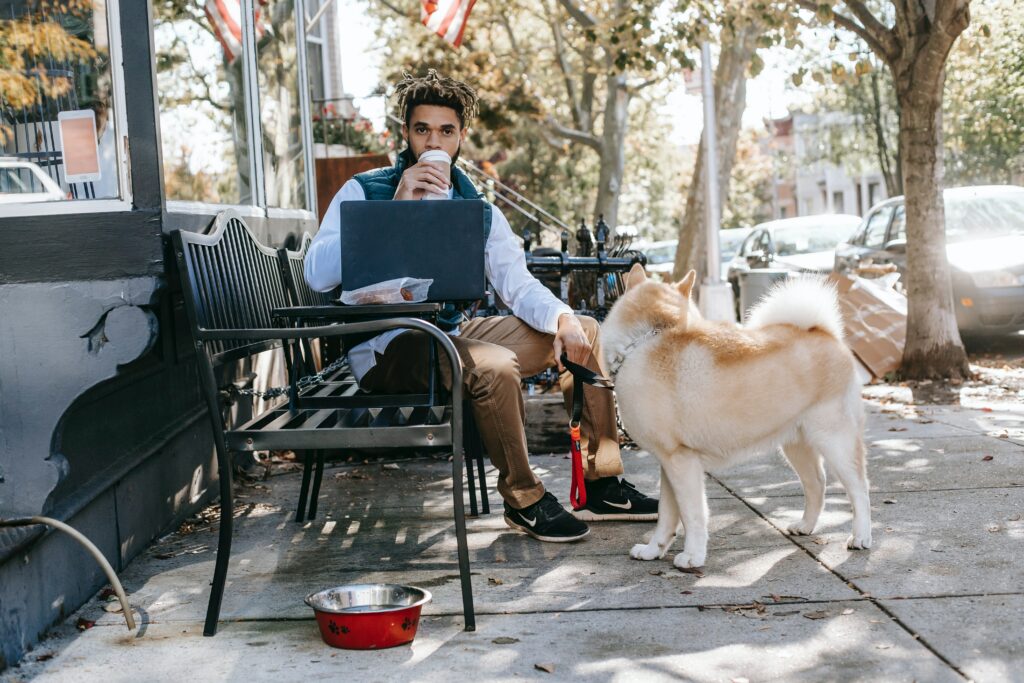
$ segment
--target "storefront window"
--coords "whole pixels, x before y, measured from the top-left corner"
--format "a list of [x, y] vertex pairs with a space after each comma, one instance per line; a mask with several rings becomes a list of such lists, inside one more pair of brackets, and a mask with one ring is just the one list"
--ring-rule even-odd
[[257, 68], [264, 163], [264, 176], [268, 207], [306, 209], [305, 168], [301, 118], [297, 30], [295, 15], [295, 0], [263, 0], [254, 4], [257, 44]]
[[241, 17], [238, 0], [154, 0], [154, 30], [165, 191], [168, 199], [227, 204], [251, 204], [252, 200], [244, 79]]
[[0, 0], [0, 205], [118, 198], [120, 183], [109, 30], [106, 0]]

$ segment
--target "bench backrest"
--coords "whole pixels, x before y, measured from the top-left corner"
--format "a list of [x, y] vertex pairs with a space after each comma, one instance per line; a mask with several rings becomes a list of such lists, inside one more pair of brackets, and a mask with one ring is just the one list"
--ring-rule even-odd
[[220, 364], [246, 357], [280, 345], [279, 341], [248, 341], [244, 339], [214, 340], [204, 335], [205, 331], [236, 329], [240, 330], [276, 327], [270, 311], [290, 305], [279, 269], [279, 260], [275, 250], [261, 245], [237, 213], [229, 210], [219, 213], [208, 235], [178, 230], [172, 236], [185, 302], [194, 340], [203, 342], [214, 364]]
[[321, 306], [330, 305], [340, 294], [337, 288], [328, 292], [318, 292], [309, 287], [304, 277], [304, 261], [313, 237], [308, 233], [303, 233], [298, 250], [293, 251], [282, 248], [277, 251], [282, 278], [292, 306]]

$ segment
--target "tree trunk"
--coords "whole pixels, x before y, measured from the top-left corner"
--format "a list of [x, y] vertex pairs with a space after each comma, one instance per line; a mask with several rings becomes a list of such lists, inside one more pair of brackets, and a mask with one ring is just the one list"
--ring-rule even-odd
[[958, 331], [953, 302], [950, 272], [946, 254], [945, 220], [941, 181], [943, 175], [941, 103], [944, 76], [937, 78], [933, 84], [916, 82], [909, 75], [896, 84], [901, 107], [899, 141], [906, 209], [908, 315], [906, 340], [900, 374], [905, 379], [967, 378], [970, 373], [966, 354]]
[[624, 74], [612, 75], [606, 78], [606, 99], [601, 140], [600, 165], [598, 191], [594, 213], [594, 225], [602, 214], [606, 222], [613, 228], [617, 226], [617, 215], [625, 162], [625, 139], [628, 127], [628, 109], [630, 95]]
[[[755, 51], [759, 28], [756, 24], [748, 23], [726, 39], [722, 47], [714, 77], [714, 87], [717, 131], [720, 211], [728, 196], [731, 173], [734, 162], [742, 115], [745, 108], [747, 68]], [[702, 132], [691, 184], [688, 190], [685, 212], [678, 233], [678, 242], [672, 277], [679, 281], [690, 268], [698, 272], [696, 291], [706, 274], [705, 240], [706, 230], [706, 180], [704, 172], [704, 136]]]

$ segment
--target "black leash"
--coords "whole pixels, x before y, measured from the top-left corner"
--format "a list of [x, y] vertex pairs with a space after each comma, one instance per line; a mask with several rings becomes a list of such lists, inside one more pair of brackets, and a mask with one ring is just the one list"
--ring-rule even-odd
[[572, 472], [570, 495], [570, 502], [577, 511], [586, 505], [586, 492], [582, 459], [580, 426], [584, 404], [584, 383], [609, 390], [614, 389], [614, 383], [607, 378], [589, 369], [568, 360], [567, 356], [563, 353], [561, 357], [562, 365], [573, 375], [573, 403], [572, 414], [569, 425], [570, 443], [570, 452]]

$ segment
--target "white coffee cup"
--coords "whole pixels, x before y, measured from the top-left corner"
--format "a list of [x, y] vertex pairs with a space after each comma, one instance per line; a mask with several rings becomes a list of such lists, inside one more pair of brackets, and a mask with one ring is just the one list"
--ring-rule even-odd
[[[450, 178], [452, 160], [449, 154], [443, 150], [429, 150], [419, 155], [419, 161], [427, 161], [434, 165], [439, 167], [443, 166], [442, 171], [445, 178]], [[432, 192], [425, 192], [422, 199], [427, 200], [437, 200], [448, 199], [447, 191], [443, 194]]]

